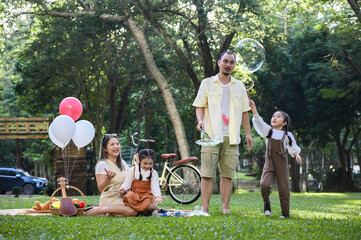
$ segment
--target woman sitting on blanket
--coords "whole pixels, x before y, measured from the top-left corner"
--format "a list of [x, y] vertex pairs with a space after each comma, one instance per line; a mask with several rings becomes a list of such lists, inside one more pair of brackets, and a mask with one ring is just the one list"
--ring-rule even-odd
[[119, 193], [123, 193], [129, 190], [125, 195], [123, 199], [125, 205], [130, 207], [136, 211], [141, 212], [146, 211], [146, 215], [158, 212], [165, 212], [165, 210], [161, 209], [157, 206], [157, 203], [162, 203], [162, 199], [161, 192], [159, 185], [159, 177], [157, 172], [152, 168], [155, 158], [155, 152], [150, 149], [144, 149], [139, 152], [137, 161], [138, 160], [139, 164], [135, 166], [128, 170], [126, 179], [119, 189]]
[[139, 213], [128, 206], [124, 205], [122, 197], [118, 191], [119, 187], [125, 180], [127, 171], [129, 168], [125, 161], [121, 159], [120, 153], [121, 151], [121, 147], [118, 140], [117, 134], [105, 134], [101, 143], [99, 159], [95, 170], [97, 185], [101, 193], [99, 203], [99, 207], [95, 207], [90, 210], [85, 212], [84, 215], [107, 215], [127, 217], [131, 216], [135, 216]]

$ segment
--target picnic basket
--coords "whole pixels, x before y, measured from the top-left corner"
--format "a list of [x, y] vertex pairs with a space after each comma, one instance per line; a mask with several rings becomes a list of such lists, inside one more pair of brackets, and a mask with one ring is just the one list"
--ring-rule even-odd
[[[79, 192], [83, 198], [84, 206], [86, 203], [85, 197], [81, 190], [73, 186], [72, 186], [67, 185], [66, 187], [63, 181], [64, 179], [61, 178], [57, 180], [59, 181], [60, 187], [54, 191], [50, 198], [50, 203], [54, 202], [53, 201], [53, 198], [58, 191], [62, 190], [63, 197], [66, 197], [65, 188], [68, 189], [73, 189]], [[50, 207], [50, 211], [52, 215], [61, 216], [63, 215], [59, 212], [59, 208], [56, 208]], [[77, 213], [71, 216], [83, 216], [83, 214], [85, 210], [85, 205], [84, 208], [77, 208]]]

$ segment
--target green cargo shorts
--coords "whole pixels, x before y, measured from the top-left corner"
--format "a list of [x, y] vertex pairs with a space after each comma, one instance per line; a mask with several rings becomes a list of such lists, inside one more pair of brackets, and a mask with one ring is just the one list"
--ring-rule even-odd
[[222, 177], [235, 178], [236, 167], [239, 163], [239, 145], [229, 145], [229, 137], [224, 137], [224, 142], [214, 146], [202, 146], [201, 153], [201, 177], [213, 178], [215, 175], [215, 171], [217, 170], [217, 166], [219, 166], [220, 172]]

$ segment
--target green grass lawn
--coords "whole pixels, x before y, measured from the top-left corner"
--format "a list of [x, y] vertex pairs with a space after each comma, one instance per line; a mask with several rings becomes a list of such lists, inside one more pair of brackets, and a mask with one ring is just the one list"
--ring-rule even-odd
[[246, 177], [247, 173], [241, 172], [236, 172], [236, 179], [243, 181], [260, 181], [255, 178], [257, 177], [251, 176], [247, 176]]
[[[279, 219], [280, 209], [278, 195], [275, 191], [271, 194], [272, 212], [271, 217], [265, 217], [262, 212], [263, 203], [259, 192], [249, 192], [245, 190], [232, 195], [230, 208], [232, 214], [226, 215], [221, 214], [221, 199], [219, 195], [212, 195], [210, 210], [211, 217], [198, 216], [190, 217], [136, 217], [132, 218], [100, 217], [93, 216], [89, 217], [32, 216], [0, 216], [0, 239], [118, 239], [122, 238], [129, 239], [329, 239], [361, 239], [361, 193], [291, 193], [291, 219]], [[0, 209], [23, 208], [30, 208], [37, 199], [42, 203], [50, 199], [48, 197], [41, 197], [26, 198], [0, 197]], [[160, 206], [164, 208], [192, 209], [200, 204], [200, 200], [190, 205], [178, 205], [168, 196]], [[99, 196], [86, 196], [87, 204], [97, 204]]]

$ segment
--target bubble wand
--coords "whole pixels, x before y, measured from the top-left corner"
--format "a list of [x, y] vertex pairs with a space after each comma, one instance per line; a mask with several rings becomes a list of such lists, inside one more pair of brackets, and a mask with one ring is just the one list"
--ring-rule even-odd
[[205, 139], [208, 139], [207, 135], [205, 131], [206, 130], [204, 130], [201, 128], [203, 135], [204, 133]]

